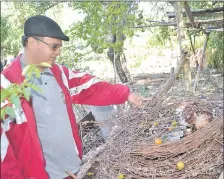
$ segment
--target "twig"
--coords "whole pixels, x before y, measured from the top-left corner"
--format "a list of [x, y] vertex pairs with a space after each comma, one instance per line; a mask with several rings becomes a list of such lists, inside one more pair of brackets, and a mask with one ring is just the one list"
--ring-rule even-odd
[[83, 121], [85, 122], [80, 122], [81, 125], [94, 124], [98, 125], [103, 126], [103, 122], [93, 121]]
[[[104, 146], [104, 149], [97, 153], [99, 154], [93, 157], [92, 153], [84, 161], [85, 163], [76, 175], [80, 179], [80, 176], [84, 177], [95, 161], [99, 163], [96, 169], [96, 179], [107, 178], [117, 178], [119, 172], [123, 174], [128, 178], [171, 178], [175, 179], [184, 178], [201, 178], [209, 176], [215, 177], [221, 173], [223, 162], [222, 163], [223, 153], [220, 149], [220, 144], [214, 140], [216, 139], [221, 141], [223, 137], [223, 113], [217, 104], [212, 101], [199, 101], [190, 95], [188, 101], [197, 101], [199, 105], [193, 110], [206, 111], [210, 111], [215, 110], [214, 119], [204, 128], [194, 131], [190, 135], [182, 137], [179, 141], [171, 142], [165, 142], [161, 145], [154, 145], [154, 138], [161, 138], [169, 133], [169, 131], [163, 127], [170, 126], [171, 121], [175, 120], [178, 122], [181, 118], [180, 114], [176, 110], [181, 103], [183, 102], [183, 98], [177, 98], [173, 101], [167, 100], [152, 106], [147, 106], [143, 109], [139, 108], [135, 109], [124, 110], [120, 109], [116, 115], [112, 115], [105, 119], [104, 123], [111, 132], [108, 137]], [[185, 169], [181, 171], [176, 169], [176, 165], [179, 161], [183, 161], [185, 164]], [[152, 125], [151, 124], [156, 121], [162, 124], [155, 128], [151, 134]], [[143, 126], [140, 124], [146, 124]]]
[[74, 179], [78, 179], [78, 177], [77, 177], [69, 171], [65, 171], [66, 173]]
[[83, 160], [85, 162], [87, 162], [82, 166], [81, 167], [77, 175], [80, 179], [83, 179], [81, 178], [85, 177], [86, 174], [90, 168], [91, 168], [92, 164], [97, 156], [103, 151], [104, 151], [104, 150], [106, 146], [106, 144], [102, 145], [94, 150], [95, 151], [90, 151], [85, 157]]
[[224, 144], [220, 142], [219, 142], [216, 138], [215, 141], [222, 145]]

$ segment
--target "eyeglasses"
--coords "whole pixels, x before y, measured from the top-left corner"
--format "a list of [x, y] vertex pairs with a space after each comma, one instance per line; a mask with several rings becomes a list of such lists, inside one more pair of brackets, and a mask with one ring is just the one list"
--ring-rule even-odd
[[61, 44], [50, 44], [45, 42], [39, 38], [37, 37], [32, 37], [35, 39], [49, 46], [49, 48], [50, 46], [52, 50], [55, 51], [60, 47], [63, 45]]

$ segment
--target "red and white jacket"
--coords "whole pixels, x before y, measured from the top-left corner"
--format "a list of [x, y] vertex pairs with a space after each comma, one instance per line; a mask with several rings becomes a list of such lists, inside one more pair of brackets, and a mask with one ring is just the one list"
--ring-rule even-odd
[[[23, 98], [21, 98], [21, 109], [14, 109], [16, 116], [14, 119], [8, 117], [1, 122], [1, 179], [50, 179], [45, 169], [45, 161], [37, 131], [35, 119], [31, 103]], [[130, 91], [128, 87], [120, 84], [113, 85], [106, 82], [99, 82], [95, 77], [85, 73], [76, 73], [61, 65], [55, 64], [51, 69], [52, 72], [65, 95], [67, 109], [70, 119], [74, 140], [75, 141], [79, 157], [82, 158], [82, 143], [78, 133], [78, 127], [75, 121], [75, 118], [72, 107], [72, 103], [80, 104], [97, 105], [99, 106], [124, 103], [127, 99]], [[24, 78], [22, 75], [22, 71], [19, 57], [16, 58], [8, 68], [1, 73], [1, 88], [6, 88], [12, 83], [18, 84], [23, 82]], [[6, 107], [4, 106], [8, 105], [6, 100], [1, 104], [1, 108]]]

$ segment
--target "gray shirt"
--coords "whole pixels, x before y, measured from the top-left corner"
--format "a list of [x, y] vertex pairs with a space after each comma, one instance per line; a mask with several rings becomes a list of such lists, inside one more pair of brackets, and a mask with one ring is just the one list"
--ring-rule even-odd
[[64, 97], [61, 89], [54, 76], [48, 67], [44, 72], [41, 73], [41, 77], [38, 79], [34, 79], [33, 83], [44, 91], [43, 93], [31, 90], [32, 103], [36, 120], [38, 134], [42, 147], [44, 156], [46, 160], [46, 169], [51, 179], [60, 179], [64, 178], [68, 176], [65, 172], [67, 170], [73, 173], [77, 172], [81, 163], [76, 151], [75, 142], [72, 133], [71, 125], [64, 100]]

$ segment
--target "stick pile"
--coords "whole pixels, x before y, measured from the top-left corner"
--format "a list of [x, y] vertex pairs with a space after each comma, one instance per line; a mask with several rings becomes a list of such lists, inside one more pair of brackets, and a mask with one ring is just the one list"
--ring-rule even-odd
[[[115, 179], [122, 174], [125, 179], [146, 179], [151, 178], [166, 179], [170, 178], [175, 179], [189, 178], [206, 179], [210, 179], [217, 178], [223, 172], [223, 107], [214, 102], [200, 101], [201, 105], [213, 112], [213, 120], [207, 126], [188, 135], [175, 142], [165, 142], [160, 145], [155, 145], [153, 141], [157, 138], [160, 138], [169, 133], [168, 127], [170, 126], [173, 120], [180, 122], [181, 116], [175, 111], [180, 102], [176, 101], [169, 104], [162, 103], [158, 103], [154, 106], [144, 108], [132, 111], [121, 112], [115, 116], [112, 116], [106, 120], [106, 124], [110, 127], [111, 135], [106, 143], [106, 146], [104, 150], [95, 160], [100, 163], [95, 179]], [[184, 170], [177, 170], [176, 166], [179, 161], [183, 161], [185, 164]], [[155, 122], [159, 123], [157, 127], [154, 126]]]

